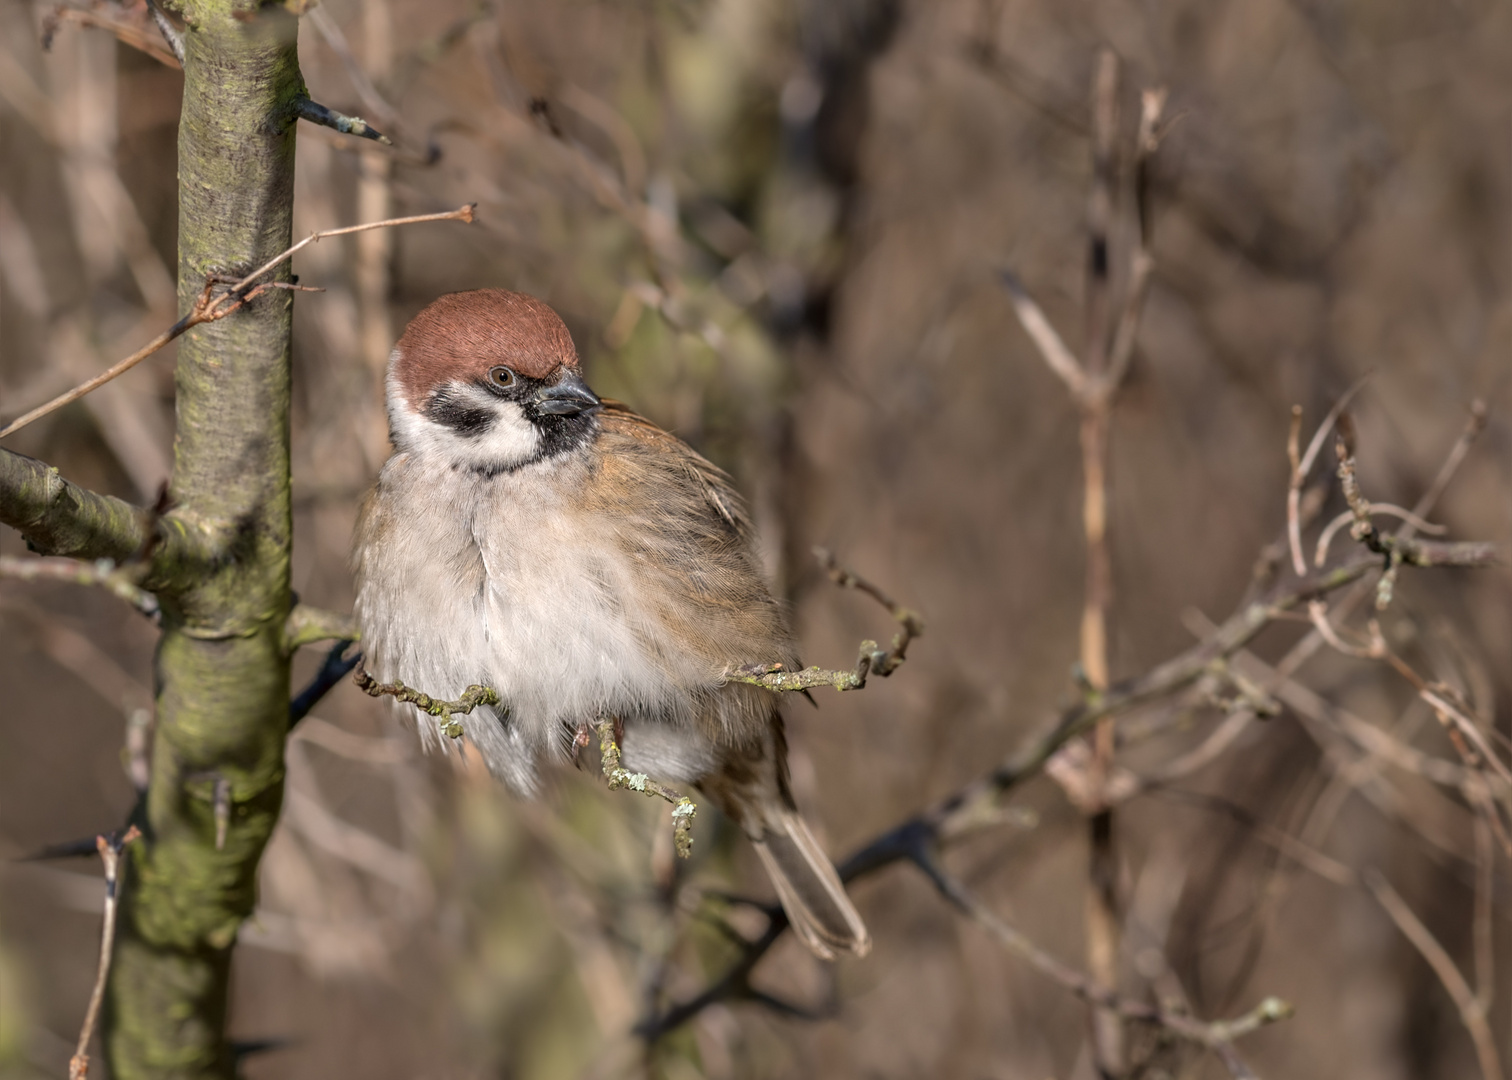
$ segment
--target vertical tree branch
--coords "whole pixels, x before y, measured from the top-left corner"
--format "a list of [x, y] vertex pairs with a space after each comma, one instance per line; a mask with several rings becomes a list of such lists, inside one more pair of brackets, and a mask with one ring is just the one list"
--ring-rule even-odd
[[[1086, 567], [1084, 603], [1080, 634], [1081, 669], [1092, 694], [1101, 695], [1109, 686], [1108, 619], [1112, 601], [1112, 569], [1107, 534], [1107, 478], [1109, 425], [1114, 388], [1101, 386], [1108, 370], [1111, 298], [1110, 239], [1115, 187], [1114, 164], [1118, 114], [1118, 60], [1106, 47], [1099, 56], [1092, 91], [1093, 133], [1093, 182], [1088, 216], [1089, 236], [1085, 370], [1100, 392], [1086, 395], [1080, 403], [1080, 442], [1083, 470], [1083, 515]], [[1086, 948], [1090, 976], [1097, 986], [1116, 993], [1120, 934], [1112, 807], [1100, 804], [1089, 819], [1089, 886], [1086, 903]], [[1094, 1003], [1091, 1012], [1093, 1061], [1101, 1077], [1110, 1078], [1123, 1075], [1125, 1055], [1122, 1018], [1113, 1009]], [[1108, 716], [1096, 724], [1089, 790], [1101, 801], [1114, 752], [1114, 721]]]
[[[290, 673], [282, 632], [291, 606], [289, 580], [290, 539], [289, 428], [291, 293], [273, 288], [222, 320], [200, 324], [182, 337], [176, 358], [177, 428], [172, 499], [181, 512], [215, 525], [230, 540], [222, 558], [194, 583], [164, 599], [164, 632], [157, 651], [157, 723], [149, 788], [136, 813], [146, 841], [132, 849], [136, 887], [126, 896], [107, 1002], [106, 1045], [113, 1077], [124, 1080], [147, 1076], [232, 1077], [235, 1068], [224, 1030], [232, 944], [253, 903], [255, 870], [281, 806]], [[186, 23], [184, 92], [179, 144], [179, 309], [191, 310], [207, 279], [248, 273], [289, 247], [294, 167], [293, 103], [304, 91], [296, 54], [297, 19], [280, 7], [239, 0], [184, 0], [174, 7]], [[277, 282], [290, 280], [286, 262], [272, 274]]]

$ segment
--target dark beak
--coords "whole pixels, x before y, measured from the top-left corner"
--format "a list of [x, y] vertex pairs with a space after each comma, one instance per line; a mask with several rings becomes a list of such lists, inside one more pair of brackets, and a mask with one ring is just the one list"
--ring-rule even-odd
[[567, 416], [575, 415], [600, 405], [600, 399], [591, 391], [577, 374], [566, 371], [555, 385], [544, 387], [530, 399], [535, 413], [544, 415]]

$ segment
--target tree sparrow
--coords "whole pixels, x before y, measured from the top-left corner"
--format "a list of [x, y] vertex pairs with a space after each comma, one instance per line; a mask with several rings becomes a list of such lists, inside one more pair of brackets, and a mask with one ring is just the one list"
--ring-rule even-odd
[[[526, 295], [491, 289], [445, 295], [414, 317], [392, 353], [387, 376], [387, 407], [394, 450], [361, 514], [355, 536], [356, 608], [369, 670], [383, 681], [401, 680], [436, 696], [456, 698], [472, 683], [495, 688], [502, 704], [468, 716], [465, 731], [493, 772], [522, 794], [533, 792], [541, 759], [566, 758], [579, 730], [602, 716], [617, 720], [624, 768], [675, 783], [694, 783], [749, 836], [799, 937], [820, 957], [867, 953], [871, 941], [836, 872], [796, 809], [789, 787], [783, 724], [775, 692], [723, 679], [730, 667], [761, 661], [794, 665], [797, 656], [783, 605], [770, 592], [753, 549], [753, 525], [728, 476], [681, 441], [617, 403], [598, 398], [583, 381], [574, 344], [563, 322], [547, 305]], [[444, 744], [435, 725], [420, 719], [427, 744]]]

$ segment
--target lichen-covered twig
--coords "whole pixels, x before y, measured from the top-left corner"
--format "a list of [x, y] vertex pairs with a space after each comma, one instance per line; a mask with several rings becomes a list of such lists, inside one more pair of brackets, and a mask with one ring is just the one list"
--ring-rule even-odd
[[455, 740], [464, 735], [463, 725], [455, 716], [469, 714], [478, 706], [497, 706], [501, 702], [496, 691], [489, 687], [478, 685], [470, 685], [458, 700], [450, 701], [437, 699], [397, 681], [393, 683], [382, 683], [367, 673], [360, 659], [354, 665], [353, 680], [364, 692], [373, 697], [390, 696], [401, 702], [411, 704], [427, 714], [439, 719], [442, 733]]
[[779, 692], [804, 691], [814, 687], [830, 686], [839, 691], [863, 689], [870, 675], [888, 677], [904, 662], [909, 643], [924, 633], [924, 623], [918, 614], [894, 601], [876, 585], [840, 565], [828, 550], [816, 547], [813, 552], [832, 580], [842, 588], [852, 588], [865, 593], [884, 606], [901, 627], [887, 649], [881, 649], [875, 641], [868, 639], [861, 643], [856, 667], [848, 670], [835, 670], [810, 667], [795, 671], [786, 671], [782, 663], [758, 663], [733, 667], [723, 672], [726, 680], [760, 686]]
[[679, 857], [686, 858], [691, 854], [692, 841], [691, 830], [697, 807], [691, 799], [641, 773], [632, 773], [622, 767], [618, 733], [613, 717], [602, 717], [593, 722], [599, 738], [602, 771], [611, 790], [627, 789], [663, 799], [672, 804], [675, 849]]
[[125, 846], [135, 840], [142, 834], [134, 824], [121, 835], [96, 836], [95, 845], [104, 864], [106, 890], [99, 962], [96, 980], [91, 995], [75, 1052], [69, 1063], [69, 1080], [84, 1080], [88, 1073], [89, 1059], [87, 1050], [98, 1019], [112, 960], [119, 895], [119, 868], [120, 856]]
[[292, 109], [300, 119], [336, 130], [343, 133], [373, 140], [386, 145], [392, 145], [392, 140], [361, 118], [348, 116], [337, 112], [306, 97], [295, 98]]

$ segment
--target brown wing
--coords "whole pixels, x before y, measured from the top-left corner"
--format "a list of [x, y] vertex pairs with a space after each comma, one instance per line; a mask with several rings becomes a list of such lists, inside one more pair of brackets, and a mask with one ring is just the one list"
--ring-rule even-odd
[[648, 600], [675, 646], [703, 657], [714, 670], [729, 664], [767, 661], [793, 663], [794, 652], [784, 607], [771, 593], [755, 550], [754, 529], [743, 501], [726, 474], [680, 440], [615, 401], [604, 402], [594, 475], [589, 487], [590, 509], [613, 518], [619, 542], [644, 574]]

